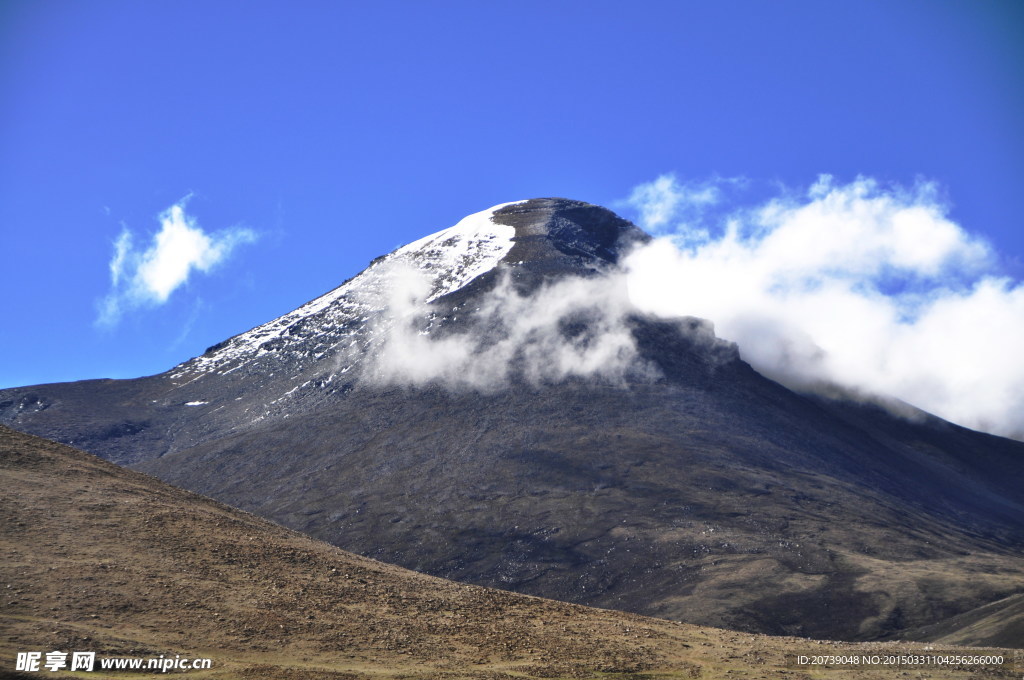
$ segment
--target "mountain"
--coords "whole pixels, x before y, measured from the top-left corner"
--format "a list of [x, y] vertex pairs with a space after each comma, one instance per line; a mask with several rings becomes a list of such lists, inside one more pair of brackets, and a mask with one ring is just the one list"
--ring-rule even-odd
[[856, 640], [898, 637], [1024, 592], [1024, 444], [958, 427], [908, 407], [899, 415], [871, 402], [798, 394], [758, 374], [705, 320], [653, 318], [632, 307], [617, 265], [623, 253], [650, 240], [641, 230], [601, 207], [562, 199], [535, 199], [487, 210], [374, 261], [361, 274], [291, 313], [221, 343], [163, 374], [127, 381], [90, 381], [0, 390], [0, 420], [18, 429], [72, 444], [361, 554], [433, 575], [566, 601], [745, 631]]
[[[577, 202], [548, 199], [502, 205], [470, 216], [451, 227], [373, 260], [364, 272], [292, 312], [211, 347], [205, 353], [159, 375], [132, 380], [91, 380], [0, 391], [0, 421], [59, 441], [74, 444], [120, 464], [130, 464], [186, 449], [198, 443], [318, 409], [339, 400], [359, 382], [368, 350], [386, 333], [388, 294], [396, 279], [415, 271], [421, 278], [423, 302], [434, 303], [444, 298], [447, 309], [454, 310], [496, 285], [500, 272], [511, 272], [517, 287], [526, 290], [554, 277], [594, 274], [615, 264], [618, 248], [649, 239], [641, 230], [603, 209]], [[445, 317], [434, 331], [463, 324]]]
[[[594, 678], [617, 674], [653, 678], [794, 677], [792, 658], [797, 654], [974, 654], [977, 650], [906, 643], [824, 645], [805, 640], [737, 634], [452, 583], [354, 555], [253, 516], [65, 446], [0, 427], [0, 543], [5, 558], [0, 564], [5, 599], [0, 614], [0, 677], [31, 679], [40, 673], [14, 671], [16, 654], [28, 651], [96, 652], [95, 675], [103, 678], [100, 664], [106, 658], [209, 658], [210, 671], [189, 671], [189, 677], [229, 680], [360, 680], [364, 678]], [[978, 668], [938, 667], [935, 678], [969, 678]], [[988, 668], [986, 678], [1017, 678], [1011, 664]], [[857, 677], [884, 678], [892, 674], [886, 667], [860, 670]], [[827, 677], [848, 677], [849, 669], [834, 669]], [[104, 677], [122, 677], [127, 671], [116, 671]], [[1010, 650], [990, 650], [1009, 658]]]

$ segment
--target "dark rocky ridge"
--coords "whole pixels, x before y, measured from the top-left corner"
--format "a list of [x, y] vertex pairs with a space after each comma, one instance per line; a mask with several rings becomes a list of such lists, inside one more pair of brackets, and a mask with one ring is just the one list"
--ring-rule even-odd
[[[433, 574], [576, 602], [763, 632], [861, 639], [896, 635], [1024, 591], [1024, 445], [928, 418], [912, 423], [873, 406], [798, 395], [757, 374], [703, 322], [654, 320], [635, 313], [628, 322], [639, 353], [658, 373], [621, 384], [575, 378], [550, 385], [516, 381], [503, 390], [485, 393], [428, 387], [385, 387], [361, 379], [359, 362], [340, 375], [336, 347], [365, 348], [374, 340], [359, 299], [341, 292], [329, 305], [230, 339], [213, 352], [161, 375], [132, 381], [91, 381], [0, 391], [0, 420], [21, 429], [65, 441], [361, 553]], [[537, 199], [498, 210], [494, 220], [515, 227], [514, 245], [496, 267], [431, 304], [436, 316], [424, 329], [431, 334], [455, 333], [473, 324], [473, 305], [506, 275], [524, 293], [564, 276], [596, 276], [612, 267], [622, 251], [647, 235], [605, 209], [562, 199]]]
[[461, 308], [470, 300], [491, 290], [502, 276], [509, 276], [517, 291], [524, 295], [535, 291], [540, 285], [567, 276], [594, 276], [613, 268], [631, 248], [650, 241], [651, 237], [636, 226], [603, 207], [562, 198], [541, 198], [506, 206], [494, 212], [493, 222], [514, 227], [513, 246], [497, 266], [463, 287], [445, 296], [441, 307]]
[[505, 262], [522, 262], [534, 269], [559, 274], [591, 268], [600, 263], [616, 264], [621, 254], [636, 244], [649, 242], [650, 236], [632, 224], [604, 208], [577, 201], [550, 198], [530, 200], [524, 203], [507, 206], [496, 211], [493, 220], [497, 223], [513, 226], [516, 230], [513, 247], [505, 258]]

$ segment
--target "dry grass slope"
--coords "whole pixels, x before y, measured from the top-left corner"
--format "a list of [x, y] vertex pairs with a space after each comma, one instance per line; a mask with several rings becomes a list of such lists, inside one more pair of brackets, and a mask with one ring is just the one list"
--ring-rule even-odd
[[[183, 655], [214, 658], [213, 670], [187, 673], [190, 678], [328, 680], [363, 678], [577, 678], [600, 677], [687, 678], [886, 678], [895, 673], [878, 669], [809, 669], [793, 666], [790, 655], [804, 653], [924, 652], [920, 643], [845, 644], [741, 634], [589, 608], [444, 581], [359, 557], [240, 511], [114, 465], [77, 450], [0, 426], [0, 526], [2, 530], [0, 569], [0, 676], [14, 677], [14, 653], [31, 650], [95, 651], [101, 656]], [[1020, 677], [1009, 665], [982, 673], [976, 668], [941, 668], [906, 676], [935, 678]], [[936, 646], [931, 653], [961, 652], [955, 647]]]

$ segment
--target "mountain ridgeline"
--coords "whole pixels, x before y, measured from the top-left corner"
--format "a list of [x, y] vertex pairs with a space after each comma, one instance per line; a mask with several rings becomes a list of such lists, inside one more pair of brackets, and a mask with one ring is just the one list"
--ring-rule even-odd
[[[1024, 444], [959, 427], [923, 413], [907, 419], [871, 403], [794, 393], [757, 373], [701, 319], [656, 319], [630, 307], [617, 276], [619, 258], [651, 237], [604, 208], [565, 199], [533, 199], [485, 211], [383, 257], [340, 287], [274, 320], [225, 341], [164, 374], [131, 380], [98, 380], [0, 390], [0, 423], [72, 445], [362, 554], [429, 574], [548, 598], [754, 632], [858, 640], [952, 632], [956, 620], [986, 621], [985, 612], [1024, 593]], [[1013, 607], [998, 608], [1006, 622], [979, 628], [973, 644], [1024, 645]]]

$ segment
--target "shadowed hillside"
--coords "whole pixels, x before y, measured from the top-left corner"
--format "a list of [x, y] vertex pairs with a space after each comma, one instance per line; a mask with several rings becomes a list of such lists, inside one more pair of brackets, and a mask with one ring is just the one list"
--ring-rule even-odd
[[[3, 482], [0, 524], [3, 528], [2, 674], [12, 678], [15, 652], [35, 650], [94, 651], [101, 656], [187, 655], [214, 659], [213, 669], [188, 673], [188, 677], [332, 680], [383, 677], [429, 678], [604, 677], [642, 673], [642, 677], [759, 678], [810, 677], [795, 671], [789, 655], [831, 653], [964, 653], [963, 649], [892, 643], [843, 644], [740, 634], [572, 605], [444, 581], [359, 557], [210, 500], [113, 465], [77, 450], [0, 427], [0, 466]], [[888, 678], [891, 671], [838, 669], [817, 677]], [[928, 677], [969, 678], [976, 669], [944, 669]], [[987, 671], [986, 678], [1014, 678], [1010, 665]]]

